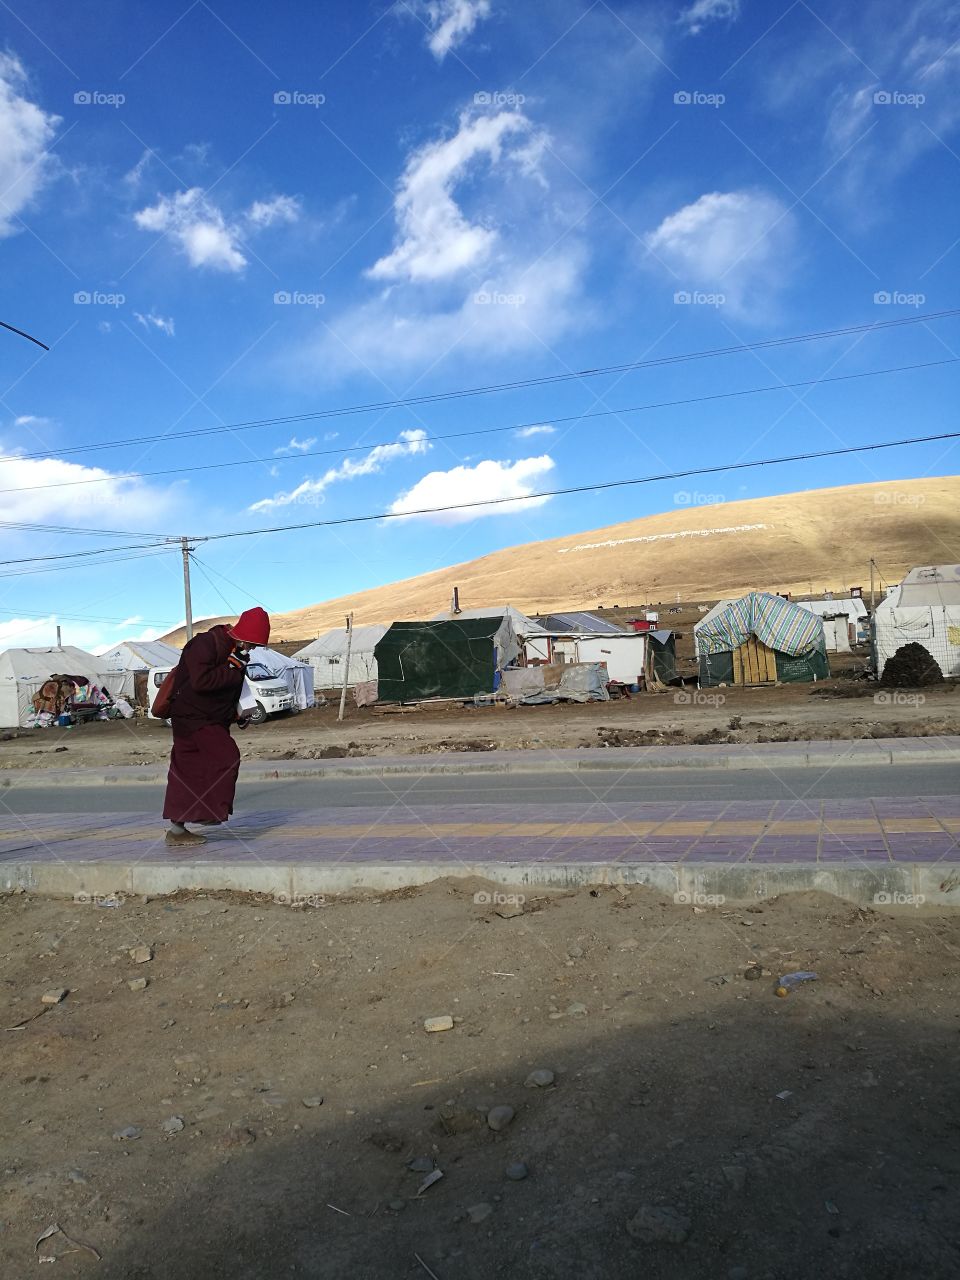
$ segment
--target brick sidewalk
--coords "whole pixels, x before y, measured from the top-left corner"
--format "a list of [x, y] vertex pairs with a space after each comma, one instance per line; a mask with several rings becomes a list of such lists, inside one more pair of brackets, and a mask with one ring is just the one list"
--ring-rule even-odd
[[[314, 864], [402, 864], [429, 860], [502, 863], [581, 863], [585, 862], [759, 864], [793, 863], [830, 864], [843, 863], [960, 862], [960, 796], [862, 800], [650, 802], [606, 802], [530, 805], [489, 804], [427, 805], [402, 801], [379, 808], [341, 808], [316, 811], [272, 809], [239, 813], [226, 827], [210, 830], [206, 846], [176, 852], [179, 860]], [[170, 862], [163, 840], [164, 824], [154, 814], [4, 816], [0, 820], [0, 863]]]

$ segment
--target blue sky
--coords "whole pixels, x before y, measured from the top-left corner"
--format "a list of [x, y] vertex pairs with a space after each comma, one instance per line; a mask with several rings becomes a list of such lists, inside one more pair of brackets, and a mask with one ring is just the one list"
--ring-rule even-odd
[[[953, 429], [957, 366], [552, 426], [561, 417], [955, 357], [960, 350], [958, 319], [444, 402], [255, 428], [212, 429], [947, 310], [958, 296], [960, 6], [946, 1], [809, 4], [804, 0], [691, 0], [687, 3], [470, 0], [328, 3], [10, 3], [4, 6], [0, 69], [0, 261], [4, 319], [47, 341], [51, 353], [0, 333], [0, 520], [90, 530], [84, 534], [0, 528], [0, 560], [128, 545], [126, 534], [198, 535], [524, 494], [599, 480]], [[418, 517], [201, 544], [193, 607], [202, 615], [259, 603], [278, 612], [454, 563], [514, 543], [583, 530], [687, 504], [690, 490], [734, 499], [805, 488], [956, 471], [957, 449], [941, 444], [624, 490], [524, 502], [483, 513]], [[88, 647], [169, 628], [183, 618], [179, 555], [169, 552], [0, 568], [0, 644], [47, 644], [60, 617], [65, 639]], [[541, 427], [431, 444], [427, 437], [520, 423]], [[142, 473], [244, 462], [180, 475]]]

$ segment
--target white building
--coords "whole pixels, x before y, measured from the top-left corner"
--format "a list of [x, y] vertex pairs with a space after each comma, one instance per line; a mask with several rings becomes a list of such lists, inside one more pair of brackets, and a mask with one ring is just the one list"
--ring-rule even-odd
[[860, 598], [850, 597], [846, 598], [812, 601], [798, 600], [794, 602], [805, 610], [818, 614], [824, 621], [824, 636], [828, 652], [849, 652], [852, 645], [867, 638], [868, 614], [865, 602]]

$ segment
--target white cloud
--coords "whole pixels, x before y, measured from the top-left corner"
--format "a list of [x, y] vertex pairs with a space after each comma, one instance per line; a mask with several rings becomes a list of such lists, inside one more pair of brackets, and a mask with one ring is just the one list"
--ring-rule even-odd
[[707, 23], [714, 21], [736, 21], [740, 13], [740, 0], [696, 0], [681, 13], [679, 20], [694, 35], [699, 34]]
[[268, 201], [255, 201], [248, 210], [246, 216], [248, 221], [255, 227], [270, 227], [277, 223], [294, 223], [300, 218], [301, 208], [299, 200], [295, 197], [280, 195]]
[[165, 233], [176, 241], [192, 266], [227, 272], [241, 272], [246, 265], [246, 259], [238, 247], [236, 230], [228, 226], [220, 209], [208, 199], [200, 188], [196, 187], [173, 195], [160, 197], [155, 205], [141, 210], [134, 215], [135, 223], [143, 230]]
[[242, 251], [242, 228], [255, 232], [277, 225], [296, 221], [300, 214], [299, 200], [281, 194], [266, 201], [255, 201], [236, 221], [230, 221], [216, 204], [208, 198], [199, 186], [185, 191], [159, 197], [156, 204], [134, 213], [134, 222], [142, 230], [164, 233], [173, 239], [193, 267], [233, 273], [242, 272], [248, 262]]
[[[457, 133], [446, 139], [429, 143], [410, 155], [394, 202], [400, 240], [392, 252], [375, 263], [367, 272], [372, 278], [386, 280], [430, 281], [446, 278], [486, 260], [497, 241], [497, 231], [491, 226], [469, 221], [452, 196], [455, 185], [483, 160], [495, 167], [501, 160], [509, 139], [521, 137], [529, 143], [532, 124], [521, 111], [504, 110], [491, 115], [461, 115]], [[515, 152], [527, 170], [531, 163], [529, 145]]]
[[175, 326], [173, 318], [165, 319], [152, 313], [144, 314], [134, 311], [134, 317], [143, 327], [149, 329], [151, 325], [168, 336], [173, 337], [175, 332]]
[[673, 283], [681, 290], [709, 289], [721, 295], [731, 310], [741, 313], [748, 309], [760, 316], [789, 275], [792, 259], [793, 221], [782, 202], [763, 191], [710, 192], [665, 218], [645, 241], [655, 258], [673, 272]]
[[50, 178], [57, 164], [46, 152], [61, 118], [47, 112], [24, 96], [26, 74], [19, 59], [0, 52], [0, 237], [11, 235], [19, 229], [18, 217]]
[[409, 490], [401, 494], [390, 507], [391, 513], [396, 514], [435, 510], [461, 503], [508, 499], [492, 506], [467, 508], [459, 511], [440, 511], [430, 518], [446, 523], [462, 522], [485, 516], [517, 512], [543, 505], [549, 498], [527, 496], [535, 491], [540, 480], [554, 469], [555, 462], [547, 455], [513, 461], [484, 460], [471, 467], [461, 465], [449, 470], [428, 473]]
[[[22, 451], [0, 442], [0, 506], [5, 520], [17, 522], [52, 522], [82, 526], [86, 525], [115, 527], [148, 528], [174, 504], [170, 491], [151, 488], [140, 481], [123, 479], [100, 467], [84, 465], [55, 458], [30, 459], [18, 456]], [[71, 483], [88, 480], [104, 481], [96, 484]], [[55, 488], [35, 488], [49, 485], [63, 486]]]
[[292, 454], [298, 452], [304, 452], [310, 449], [318, 442], [316, 437], [311, 437], [300, 441], [294, 435], [286, 445], [279, 447], [274, 450], [275, 455]]
[[530, 438], [539, 435], [551, 435], [555, 433], [556, 428], [549, 424], [540, 424], [519, 428], [516, 432], [517, 437], [522, 438]]
[[413, 4], [407, 3], [402, 7], [420, 18], [429, 29], [427, 45], [439, 62], [470, 36], [480, 21], [489, 17], [491, 10], [491, 0], [413, 0]]
[[315, 505], [323, 501], [326, 489], [335, 483], [379, 472], [384, 464], [401, 457], [425, 453], [431, 448], [423, 429], [401, 431], [397, 442], [373, 447], [366, 455], [358, 459], [347, 457], [339, 466], [329, 469], [316, 480], [306, 480], [294, 489], [253, 503], [248, 509], [252, 511], [263, 511], [290, 505]]

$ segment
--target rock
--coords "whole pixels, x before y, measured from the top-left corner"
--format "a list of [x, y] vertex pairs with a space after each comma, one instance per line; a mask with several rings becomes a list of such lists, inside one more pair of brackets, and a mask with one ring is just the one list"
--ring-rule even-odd
[[324, 1100], [323, 1096], [319, 1095], [313, 1095], [302, 1099], [302, 1105], [308, 1108], [316, 1108], [322, 1105]]
[[53, 989], [44, 993], [41, 997], [41, 1002], [45, 1005], [49, 1006], [58, 1004], [64, 1000], [68, 993], [68, 989]]
[[555, 1080], [555, 1076], [554, 1072], [548, 1069], [541, 1068], [535, 1069], [529, 1073], [524, 1082], [525, 1087], [538, 1088], [545, 1088], [551, 1086]]
[[735, 1191], [741, 1191], [745, 1187], [747, 1174], [746, 1169], [740, 1165], [726, 1165], [721, 1168], [722, 1176], [728, 1185]]
[[153, 960], [153, 951], [152, 947], [145, 945], [140, 945], [130, 949], [128, 953], [131, 960], [138, 964], [147, 962]]
[[745, 970], [743, 975], [746, 980], [757, 980], [761, 978], [763, 974], [762, 968], [758, 965], [752, 964]]
[[178, 1116], [172, 1116], [162, 1121], [160, 1127], [163, 1132], [169, 1134], [173, 1134], [181, 1132], [184, 1128], [184, 1122], [182, 1118]]
[[495, 1132], [500, 1132], [511, 1123], [515, 1115], [514, 1109], [508, 1105], [496, 1105], [487, 1112], [487, 1126]]
[[682, 1244], [687, 1238], [690, 1227], [689, 1219], [671, 1206], [653, 1206], [647, 1205], [642, 1207], [627, 1224], [627, 1230], [631, 1237], [642, 1243], [659, 1243]]
[[128, 980], [127, 985], [131, 991], [140, 991], [146, 989], [149, 980], [144, 977], [136, 977]]
[[567, 949], [567, 957], [575, 959], [582, 958], [584, 954], [583, 948], [578, 945], [574, 945]]
[[114, 1140], [120, 1141], [140, 1139], [142, 1131], [139, 1127], [130, 1125], [122, 1128], [114, 1132], [112, 1136]]
[[430, 1017], [425, 1020], [423, 1025], [426, 1032], [439, 1032], [452, 1029], [454, 1025], [453, 1017], [450, 1015], [439, 1015], [441, 1016]]
[[67, 1179], [71, 1182], [80, 1185], [88, 1185], [88, 1178], [79, 1170], [74, 1169], [67, 1172]]
[[574, 1002], [569, 1005], [565, 1011], [566, 1015], [571, 1017], [584, 1016], [588, 1015], [588, 1009], [585, 1004], [578, 1002]]
[[427, 1173], [432, 1172], [435, 1163], [431, 1157], [423, 1156], [412, 1158], [408, 1161], [406, 1166], [408, 1170], [418, 1173]]
[[482, 1202], [468, 1207], [467, 1212], [468, 1217], [471, 1223], [478, 1224], [486, 1220], [492, 1214], [493, 1210], [492, 1205], [486, 1202]]
[[513, 1181], [520, 1181], [525, 1179], [528, 1175], [529, 1171], [527, 1166], [523, 1161], [518, 1161], [512, 1163], [506, 1167], [505, 1172], [506, 1178]]
[[228, 1147], [237, 1147], [250, 1145], [256, 1141], [256, 1134], [248, 1128], [238, 1125], [234, 1125], [229, 1128], [223, 1136], [223, 1144]]

